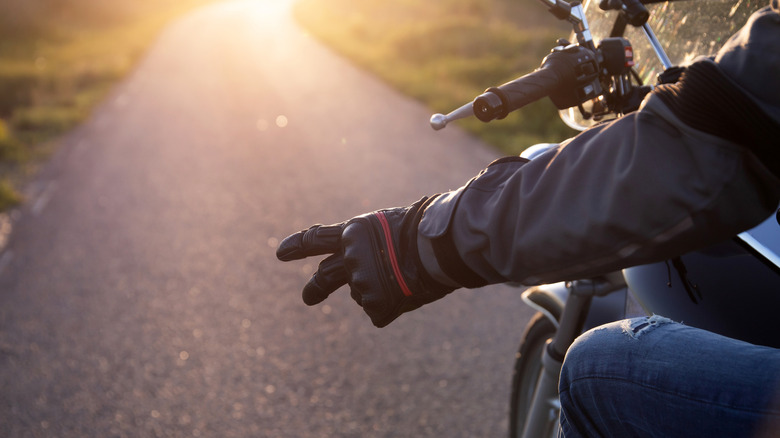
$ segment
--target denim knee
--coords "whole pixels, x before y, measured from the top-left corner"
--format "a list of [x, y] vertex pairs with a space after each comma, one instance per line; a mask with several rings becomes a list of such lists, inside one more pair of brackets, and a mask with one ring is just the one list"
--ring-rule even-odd
[[660, 327], [667, 326], [673, 321], [657, 316], [651, 316], [618, 321], [594, 328], [579, 336], [567, 351], [560, 374], [559, 389], [561, 408], [561, 427], [564, 437], [599, 436], [605, 424], [609, 424], [614, 436], [636, 436], [637, 431], [631, 429], [632, 425], [623, 422], [613, 420], [626, 417], [620, 413], [620, 406], [628, 407], [630, 403], [624, 404], [616, 401], [621, 394], [612, 393], [613, 387], [610, 383], [625, 380], [627, 370], [634, 368], [631, 364], [636, 353], [648, 339], [652, 343], [660, 336], [647, 336]]
[[609, 361], [604, 361], [603, 358], [625, 355], [628, 349], [639, 347], [633, 342], [663, 326], [676, 323], [664, 317], [654, 315], [649, 317], [640, 317], [614, 322], [591, 329], [577, 338], [567, 352], [561, 373], [560, 388], [568, 387], [569, 383], [584, 375], [601, 374], [607, 370], [597, 368], [609, 366]]
[[614, 322], [591, 330], [577, 338], [567, 353], [560, 376], [561, 427], [565, 436], [747, 436], [769, 425], [771, 431], [780, 421], [777, 401], [780, 397], [780, 350], [749, 344], [656, 316]]

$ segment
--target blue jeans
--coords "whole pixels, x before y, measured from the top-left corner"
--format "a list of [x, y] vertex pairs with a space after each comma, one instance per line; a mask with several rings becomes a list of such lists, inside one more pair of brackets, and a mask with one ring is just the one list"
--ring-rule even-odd
[[780, 437], [780, 350], [753, 345], [673, 322], [665, 318], [654, 316], [620, 321], [596, 328], [578, 338], [567, 353], [560, 379], [561, 421], [562, 435], [567, 437]]

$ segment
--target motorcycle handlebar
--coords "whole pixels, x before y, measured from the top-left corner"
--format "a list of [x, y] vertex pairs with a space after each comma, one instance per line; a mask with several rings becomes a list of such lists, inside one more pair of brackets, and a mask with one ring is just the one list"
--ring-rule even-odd
[[476, 98], [473, 103], [473, 112], [478, 119], [484, 122], [488, 122], [497, 119], [503, 119], [511, 112], [550, 95], [561, 83], [561, 77], [555, 69], [549, 68], [542, 68], [498, 87], [491, 87], [484, 93]]
[[[596, 97], [602, 92], [599, 82], [599, 66], [595, 52], [579, 45], [557, 46], [543, 61], [542, 66], [533, 72], [498, 87], [488, 88], [486, 92], [476, 98], [471, 104], [467, 104], [446, 115], [436, 114], [430, 119], [431, 126], [436, 130], [442, 129], [451, 121], [463, 118], [472, 114], [484, 122], [503, 118], [511, 112], [531, 103], [548, 96], [559, 109], [567, 108]], [[625, 53], [624, 48], [620, 46], [621, 54]]]

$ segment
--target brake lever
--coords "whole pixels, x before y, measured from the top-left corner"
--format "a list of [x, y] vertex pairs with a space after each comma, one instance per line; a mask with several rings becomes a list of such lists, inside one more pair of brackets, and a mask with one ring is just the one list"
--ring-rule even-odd
[[451, 112], [446, 115], [437, 113], [431, 116], [430, 123], [433, 129], [438, 131], [447, 126], [450, 122], [468, 117], [474, 115], [473, 102], [469, 102]]

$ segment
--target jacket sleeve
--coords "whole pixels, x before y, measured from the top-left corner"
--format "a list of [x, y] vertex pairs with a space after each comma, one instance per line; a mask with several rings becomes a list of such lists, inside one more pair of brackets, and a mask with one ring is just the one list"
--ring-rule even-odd
[[[429, 205], [418, 228], [420, 258], [436, 279], [468, 287], [508, 281], [534, 284], [595, 276], [631, 266], [664, 260], [707, 245], [717, 243], [760, 223], [777, 209], [780, 198], [779, 156], [780, 120], [774, 117], [780, 107], [780, 93], [762, 93], [759, 100], [744, 84], [750, 84], [749, 72], [756, 71], [768, 78], [780, 78], [780, 15], [769, 7], [757, 14], [759, 23], [749, 23], [713, 61], [700, 61], [699, 76], [709, 78], [714, 73], [722, 82], [713, 84], [696, 79], [693, 69], [688, 80], [673, 87], [662, 87], [651, 93], [637, 112], [589, 130], [530, 162], [515, 157], [495, 162], [459, 190], [440, 195]], [[772, 48], [756, 66], [756, 57], [744, 56], [751, 49], [744, 41], [761, 37], [762, 49]], [[734, 102], [752, 111], [735, 118]], [[689, 117], [693, 109], [708, 112], [704, 117]], [[741, 68], [740, 62], [754, 62], [750, 69]], [[713, 85], [732, 93], [714, 92]], [[724, 131], [723, 122], [737, 128]]]

